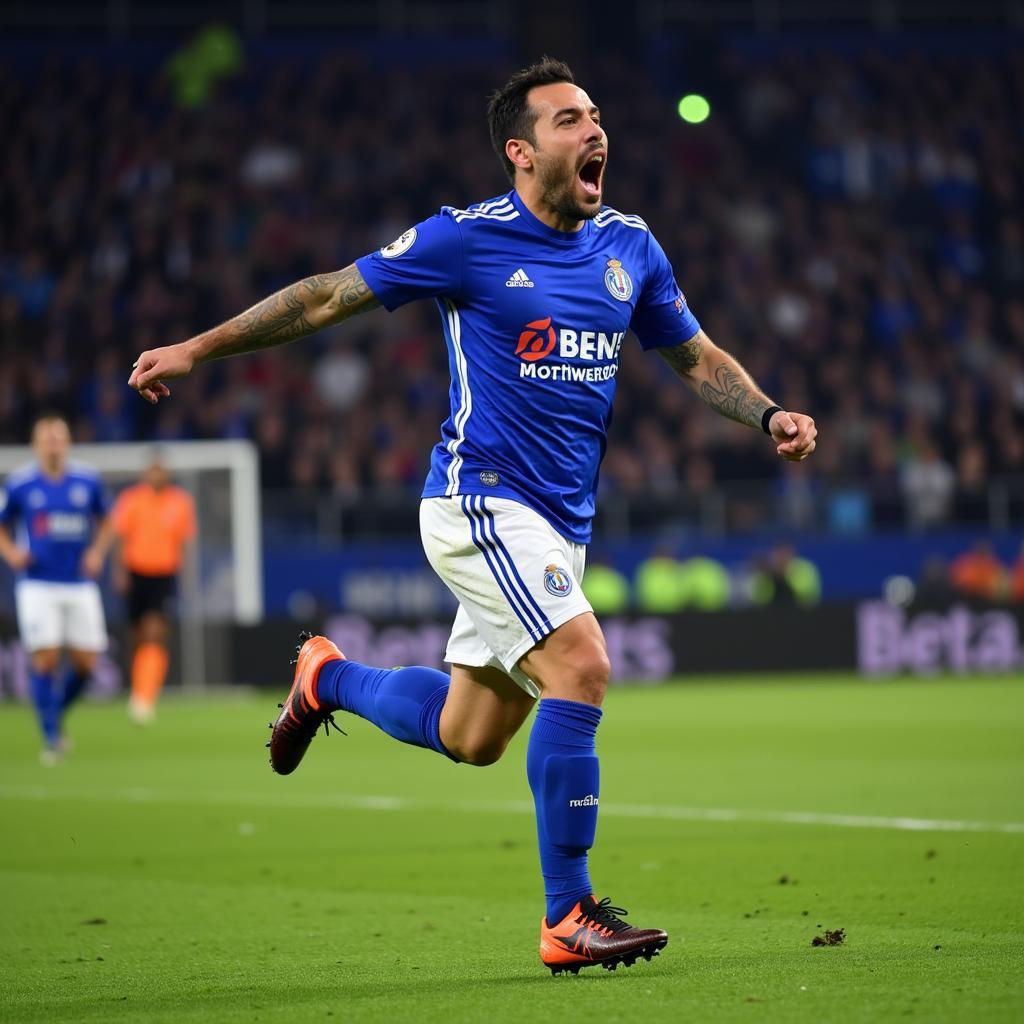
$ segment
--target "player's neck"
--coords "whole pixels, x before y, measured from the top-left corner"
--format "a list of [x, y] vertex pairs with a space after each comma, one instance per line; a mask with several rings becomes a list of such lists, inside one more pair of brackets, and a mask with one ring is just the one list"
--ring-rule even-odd
[[51, 480], [60, 480], [65, 474], [65, 466], [63, 462], [56, 462], [49, 460], [40, 460], [40, 466], [43, 476]]
[[553, 208], [545, 201], [537, 189], [532, 187], [533, 181], [517, 182], [516, 191], [523, 204], [533, 216], [546, 226], [557, 231], [567, 233], [574, 233], [580, 230], [584, 225], [585, 221], [581, 219], [571, 219]]

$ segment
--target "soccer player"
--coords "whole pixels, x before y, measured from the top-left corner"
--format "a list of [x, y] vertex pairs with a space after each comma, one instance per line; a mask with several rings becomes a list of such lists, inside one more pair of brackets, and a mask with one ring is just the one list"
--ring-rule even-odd
[[183, 489], [173, 484], [167, 468], [158, 454], [154, 454], [140, 481], [122, 491], [115, 502], [112, 519], [119, 542], [115, 549], [118, 589], [125, 593], [129, 619], [132, 625], [134, 648], [131, 669], [131, 694], [128, 714], [140, 725], [153, 721], [157, 701], [165, 680], [169, 663], [167, 640], [177, 578], [188, 546], [196, 535], [196, 518], [193, 498]]
[[[84, 689], [95, 668], [98, 653], [106, 649], [107, 636], [100, 591], [96, 582], [113, 539], [107, 493], [94, 469], [68, 460], [71, 437], [68, 423], [61, 414], [47, 412], [36, 419], [31, 437], [37, 461], [10, 474], [0, 496], [0, 554], [17, 573], [16, 606], [21, 641], [30, 658], [31, 695], [45, 741], [40, 761], [50, 766], [59, 760], [67, 746], [63, 731], [63, 716]], [[69, 664], [58, 686], [56, 679], [62, 649], [67, 649]], [[17, 522], [21, 529], [18, 543], [11, 532]]]
[[664, 931], [631, 927], [608, 898], [595, 900], [586, 862], [598, 822], [599, 778], [595, 739], [610, 671], [603, 635], [580, 586], [623, 339], [632, 328], [644, 349], [654, 349], [715, 411], [767, 433], [781, 458], [800, 461], [814, 451], [816, 431], [810, 416], [782, 410], [763, 394], [735, 359], [712, 343], [687, 307], [666, 257], [643, 220], [602, 205], [609, 144], [597, 108], [564, 63], [547, 59], [514, 75], [491, 99], [488, 112], [492, 142], [513, 186], [511, 192], [462, 210], [448, 207], [344, 270], [305, 278], [210, 332], [140, 354], [128, 382], [152, 403], [170, 394], [166, 382], [209, 360], [287, 342], [381, 305], [391, 310], [421, 297], [435, 299], [449, 353], [451, 410], [434, 450], [421, 506], [421, 534], [428, 560], [460, 601], [446, 654], [451, 676], [419, 666], [382, 671], [350, 662], [324, 637], [302, 637], [293, 684], [271, 733], [271, 765], [282, 775], [294, 771], [316, 731], [340, 708], [367, 719], [398, 739], [475, 766], [492, 764], [537, 704], [527, 750], [527, 773], [535, 803], [546, 911], [541, 923], [540, 958], [554, 973], [597, 964], [610, 968], [656, 954], [668, 941]]

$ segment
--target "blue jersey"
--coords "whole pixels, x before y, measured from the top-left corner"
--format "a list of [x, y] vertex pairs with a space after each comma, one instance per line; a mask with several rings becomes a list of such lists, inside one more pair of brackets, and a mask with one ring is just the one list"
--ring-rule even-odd
[[519, 501], [542, 514], [562, 536], [581, 543], [589, 542], [600, 462], [604, 454], [623, 339], [632, 328], [644, 349], [677, 345], [692, 338], [700, 327], [685, 302], [664, 252], [642, 220], [607, 207], [573, 234], [554, 230], [532, 215], [515, 191], [463, 211], [447, 207], [380, 250], [357, 260], [358, 269], [375, 296], [389, 311], [418, 298], [436, 298], [449, 353], [451, 411], [433, 452], [423, 497], [487, 493]]
[[0, 521], [12, 534], [16, 525], [31, 554], [31, 560], [24, 574], [27, 578], [52, 582], [82, 582], [81, 562], [83, 553], [92, 541], [96, 520], [105, 516], [109, 509], [109, 497], [96, 472], [89, 467], [69, 463], [63, 476], [55, 480], [44, 475], [36, 463], [11, 473], [0, 492]]

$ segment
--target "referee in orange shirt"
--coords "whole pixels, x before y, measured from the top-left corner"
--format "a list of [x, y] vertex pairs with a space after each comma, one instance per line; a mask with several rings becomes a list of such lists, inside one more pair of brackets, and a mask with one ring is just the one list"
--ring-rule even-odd
[[157, 700], [166, 678], [169, 660], [167, 644], [171, 606], [175, 596], [177, 578], [187, 547], [196, 535], [195, 503], [186, 491], [172, 483], [168, 471], [158, 454], [154, 455], [138, 483], [124, 490], [115, 503], [112, 519], [119, 542], [117, 549], [117, 587], [125, 594], [133, 635], [134, 652], [131, 669], [131, 694], [128, 713], [137, 723], [146, 724], [153, 720]]

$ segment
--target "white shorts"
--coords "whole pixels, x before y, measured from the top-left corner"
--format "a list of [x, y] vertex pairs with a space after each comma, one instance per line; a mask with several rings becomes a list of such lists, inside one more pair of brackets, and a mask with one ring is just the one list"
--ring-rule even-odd
[[107, 649], [107, 634], [99, 586], [93, 581], [62, 583], [34, 580], [18, 580], [15, 588], [16, 606], [19, 630], [24, 648], [29, 652], [54, 648], [65, 648], [81, 651], [102, 651]]
[[423, 499], [419, 510], [422, 544], [430, 564], [460, 602], [444, 658], [449, 662], [476, 667], [491, 666], [503, 670], [525, 691], [536, 699], [540, 694], [539, 686], [517, 667], [519, 659], [561, 624], [592, 609], [580, 587], [585, 561], [585, 546], [565, 539], [539, 514], [514, 500], [476, 495]]

